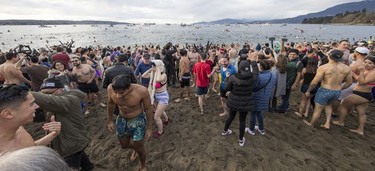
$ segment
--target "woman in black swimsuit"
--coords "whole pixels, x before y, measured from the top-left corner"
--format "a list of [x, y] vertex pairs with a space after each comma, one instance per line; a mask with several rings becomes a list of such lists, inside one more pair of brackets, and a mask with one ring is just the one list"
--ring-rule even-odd
[[357, 129], [351, 129], [350, 131], [363, 135], [364, 133], [364, 128], [366, 121], [366, 112], [369, 102], [373, 100], [371, 91], [375, 84], [375, 56], [370, 56], [366, 58], [365, 57], [363, 65], [358, 68], [360, 74], [355, 76], [358, 82], [354, 88], [353, 93], [345, 98], [341, 103], [339, 109], [340, 113], [340, 117], [338, 121], [332, 122], [337, 125], [343, 126], [347, 114], [350, 107], [355, 106], [358, 114], [359, 120], [359, 124]]

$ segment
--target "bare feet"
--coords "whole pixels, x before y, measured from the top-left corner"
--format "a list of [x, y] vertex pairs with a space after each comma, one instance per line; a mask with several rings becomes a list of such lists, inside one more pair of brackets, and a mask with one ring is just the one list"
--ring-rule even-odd
[[308, 117], [308, 113], [305, 113], [304, 116], [306, 119]]
[[325, 124], [324, 125], [320, 125], [321, 128], [328, 130], [330, 129], [330, 125], [328, 124], [329, 125]]
[[302, 117], [302, 116], [299, 112], [295, 112], [294, 114], [300, 117]]
[[212, 87], [212, 91], [216, 93], [217, 93], [217, 90], [213, 88]]
[[340, 126], [344, 126], [344, 123], [340, 123], [340, 121], [332, 121], [333, 124]]
[[363, 136], [365, 134], [363, 132], [358, 130], [359, 129], [350, 129], [350, 131], [358, 134]]
[[86, 110], [84, 114], [87, 115], [90, 113], [89, 110]]
[[222, 113], [218, 115], [221, 117], [229, 115], [225, 112]]
[[138, 156], [136, 152], [137, 151], [133, 151], [133, 152], [130, 158], [130, 162], [133, 163], [136, 159]]
[[190, 98], [186, 97], [185, 100], [190, 101]]
[[312, 127], [313, 125], [311, 123], [304, 119], [303, 122], [309, 126]]

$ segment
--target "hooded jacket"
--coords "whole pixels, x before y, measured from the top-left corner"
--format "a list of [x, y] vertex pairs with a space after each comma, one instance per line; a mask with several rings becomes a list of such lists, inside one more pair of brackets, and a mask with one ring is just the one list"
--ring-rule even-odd
[[86, 148], [89, 142], [88, 134], [84, 127], [84, 120], [82, 112], [81, 103], [86, 95], [84, 92], [77, 90], [71, 90], [58, 95], [44, 94], [40, 92], [32, 92], [35, 99], [35, 103], [39, 105], [41, 109], [46, 111], [55, 115], [55, 120], [61, 122], [61, 130], [59, 135], [52, 140], [51, 144], [52, 149], [56, 150], [63, 158], [83, 150]]
[[246, 61], [247, 65], [251, 65], [252, 71], [251, 73], [244, 74], [244, 72], [241, 72], [241, 67], [239, 67], [239, 73], [232, 75], [228, 78], [226, 78], [225, 83], [225, 90], [231, 92], [228, 96], [227, 103], [226, 103], [229, 109], [232, 110], [240, 112], [246, 112], [253, 111], [255, 110], [255, 106], [256, 104], [253, 96], [253, 92], [254, 86], [258, 85], [257, 84], [258, 72], [259, 72], [257, 64], [255, 61], [250, 62]]

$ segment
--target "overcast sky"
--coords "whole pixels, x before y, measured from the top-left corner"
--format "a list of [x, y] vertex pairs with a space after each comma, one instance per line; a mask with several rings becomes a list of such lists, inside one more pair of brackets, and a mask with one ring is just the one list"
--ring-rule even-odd
[[31, 19], [86, 20], [104, 20], [141, 23], [145, 22], [168, 23], [191, 23], [203, 21], [210, 21], [228, 18], [240, 19], [244, 18], [251, 19], [278, 19], [297, 16], [313, 12], [318, 12], [335, 5], [349, 2], [360, 1], [362, 0], [0, 0], [0, 19]]

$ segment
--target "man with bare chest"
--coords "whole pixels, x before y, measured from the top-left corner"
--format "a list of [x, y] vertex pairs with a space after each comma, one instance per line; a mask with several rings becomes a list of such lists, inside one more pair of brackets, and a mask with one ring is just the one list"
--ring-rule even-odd
[[16, 67], [16, 63], [20, 60], [20, 56], [16, 53], [10, 52], [5, 55], [6, 59], [6, 61], [5, 63], [0, 65], [0, 76], [4, 78], [5, 80], [4, 84], [16, 84], [18, 85], [28, 83], [26, 84], [31, 84], [31, 81], [30, 81], [23, 76], [21, 71], [20, 69]]
[[[119, 75], [114, 78], [113, 82], [109, 85], [107, 90], [108, 94], [108, 128], [112, 133], [116, 128], [116, 133], [121, 144], [122, 148], [131, 148], [135, 150], [138, 154], [140, 158], [141, 164], [140, 170], [144, 171], [148, 169], [146, 169], [146, 151], [144, 145], [144, 138], [148, 141], [152, 132], [152, 122], [151, 124], [152, 116], [151, 99], [149, 94], [148, 89], [141, 85], [131, 83], [131, 79], [129, 75]], [[117, 117], [116, 122], [116, 127], [113, 121], [113, 112], [116, 104], [119, 107], [120, 113]]]
[[[96, 94], [101, 107], [106, 107], [106, 105], [101, 101], [102, 97], [99, 91], [99, 89], [95, 80], [96, 72], [94, 68], [87, 64], [82, 64], [80, 59], [77, 57], [72, 57], [72, 62], [74, 66], [72, 73], [77, 76], [77, 88], [82, 91], [89, 95], [88, 96], [87, 102], [89, 102], [89, 99], [93, 104], [94, 98], [94, 94]], [[86, 108], [85, 114], [86, 114], [90, 113], [89, 112]]]
[[35, 99], [26, 86], [14, 85], [11, 85], [0, 88], [0, 154], [4, 152], [9, 152], [28, 147], [39, 145], [47, 145], [60, 133], [61, 127], [61, 122], [55, 122], [55, 118], [53, 115], [51, 118], [51, 122], [44, 124], [42, 128], [49, 133], [44, 136], [44, 137], [36, 141], [34, 141], [32, 137], [25, 129], [23, 125], [33, 121], [33, 119], [35, 116], [35, 111], [39, 106], [35, 103]]

